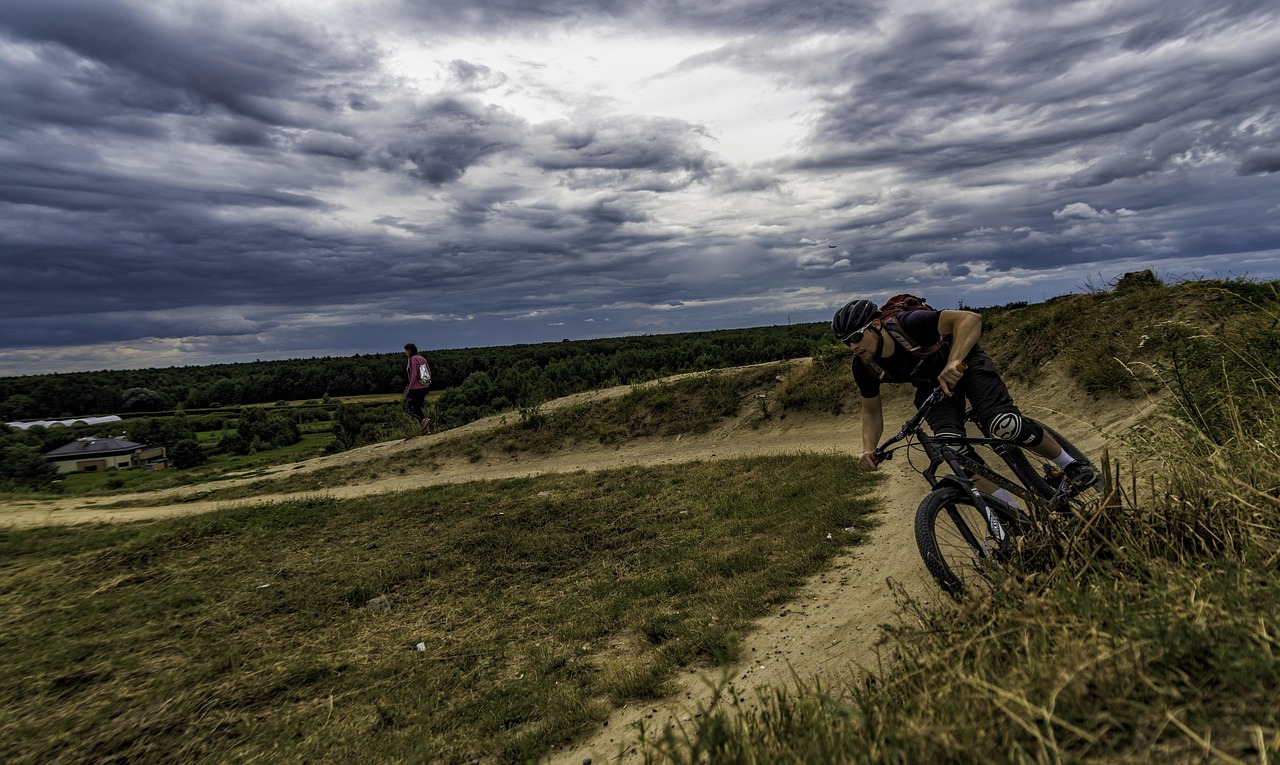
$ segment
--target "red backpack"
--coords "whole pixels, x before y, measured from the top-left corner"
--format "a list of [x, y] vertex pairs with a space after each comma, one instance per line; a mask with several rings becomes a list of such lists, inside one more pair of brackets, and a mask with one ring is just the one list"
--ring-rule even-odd
[[[924, 358], [939, 350], [942, 344], [941, 337], [930, 346], [922, 346], [909, 336], [901, 324], [900, 316], [907, 312], [917, 310], [936, 310], [927, 304], [923, 298], [908, 294], [900, 294], [891, 298], [880, 307], [880, 318], [882, 327], [893, 339], [897, 345], [920, 359], [911, 374], [924, 363]], [[863, 359], [863, 363], [884, 382], [907, 382], [895, 378], [872, 359]]]
[[924, 298], [905, 293], [894, 296], [880, 306], [880, 319], [884, 319], [907, 310], [923, 309], [928, 310], [935, 310], [925, 302]]
[[891, 298], [880, 307], [880, 317], [883, 327], [900, 346], [916, 356], [926, 356], [938, 350], [941, 345], [941, 339], [929, 346], [923, 346], [917, 343], [906, 333], [899, 320], [899, 315], [911, 310], [937, 310], [928, 305], [923, 298], [904, 293]]

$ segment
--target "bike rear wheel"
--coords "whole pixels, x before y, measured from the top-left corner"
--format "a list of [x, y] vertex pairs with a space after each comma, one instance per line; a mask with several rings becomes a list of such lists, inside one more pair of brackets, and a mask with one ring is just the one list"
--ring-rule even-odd
[[[1059, 488], [1064, 477], [1062, 470], [1048, 460], [1028, 450], [1016, 447], [1009, 447], [1006, 454], [1001, 455], [1017, 477], [1020, 483], [1043, 500], [1062, 499]], [[1061, 446], [1063, 450], [1077, 460], [1096, 466], [1086, 455], [1064, 436], [1051, 426], [1040, 422], [1041, 428]], [[1073, 490], [1068, 498], [1072, 505], [1082, 505], [1097, 495], [1096, 486]]]
[[[918, 508], [915, 520], [915, 536], [920, 553], [928, 570], [946, 593], [957, 598], [976, 588], [990, 586], [990, 575], [1000, 567], [999, 558], [1000, 545], [982, 513], [976, 506], [972, 497], [960, 488], [952, 486], [935, 490], [925, 497]], [[1014, 533], [1016, 522], [997, 510], [996, 515], [1007, 535]], [[998, 505], [1000, 501], [984, 496], [984, 501]]]
[[1051, 498], [1055, 491], [1044, 478], [1042, 458], [1015, 445], [1009, 444], [995, 449], [1012, 471], [1018, 482], [1028, 490], [1037, 498], [1044, 500]]

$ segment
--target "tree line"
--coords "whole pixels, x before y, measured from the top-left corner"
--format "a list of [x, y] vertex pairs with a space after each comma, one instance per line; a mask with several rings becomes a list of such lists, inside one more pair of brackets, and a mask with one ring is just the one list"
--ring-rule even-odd
[[[338, 402], [341, 397], [402, 392], [406, 382], [404, 354], [385, 354], [134, 370], [99, 371], [0, 378], [0, 421], [53, 420], [116, 413], [126, 418], [117, 428], [128, 440], [166, 447], [174, 468], [195, 467], [213, 453], [240, 454], [298, 443], [300, 422], [330, 420], [332, 438], [324, 451], [331, 453], [397, 436], [403, 416], [397, 404]], [[825, 322], [747, 329], [492, 347], [426, 351], [434, 375], [430, 414], [438, 430], [455, 427], [485, 416], [600, 387], [641, 382], [680, 373], [809, 356], [831, 342]], [[44, 453], [79, 437], [98, 434], [99, 427], [12, 429], [0, 424], [0, 490], [48, 488], [57, 475]], [[312, 399], [307, 406], [264, 410], [253, 405]], [[197, 432], [225, 431], [216, 443], [198, 445]]]
[[[671, 374], [807, 356], [820, 344], [828, 342], [825, 322], [759, 328], [505, 346], [424, 351], [433, 370], [433, 389], [449, 393], [448, 408], [457, 410], [457, 418], [468, 419], [468, 410], [500, 411], [607, 385], [628, 384]], [[404, 353], [378, 354], [133, 370], [107, 370], [0, 378], [0, 420], [60, 419], [95, 415], [207, 410], [285, 400], [399, 393], [406, 383]]]

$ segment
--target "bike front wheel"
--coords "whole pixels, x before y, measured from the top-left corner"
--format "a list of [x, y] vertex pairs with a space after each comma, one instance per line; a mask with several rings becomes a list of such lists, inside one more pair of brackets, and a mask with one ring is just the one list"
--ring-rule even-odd
[[[973, 589], [989, 587], [992, 574], [1000, 568], [1001, 544], [971, 496], [957, 487], [944, 487], [928, 494], [918, 507], [915, 520], [915, 536], [920, 553], [928, 570], [945, 592], [957, 599]], [[1015, 521], [997, 512], [997, 518], [1007, 534], [1013, 533]], [[991, 505], [1000, 501], [984, 496], [984, 500]]]

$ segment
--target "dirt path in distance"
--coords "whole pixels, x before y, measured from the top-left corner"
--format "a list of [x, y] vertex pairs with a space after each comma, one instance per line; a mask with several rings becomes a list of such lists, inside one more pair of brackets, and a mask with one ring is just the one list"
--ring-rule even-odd
[[[63, 498], [10, 500], [0, 499], [0, 528], [107, 522], [125, 522], [197, 514], [216, 509], [312, 497], [349, 498], [439, 484], [517, 477], [549, 473], [604, 469], [623, 465], [654, 464], [716, 457], [714, 445], [709, 453], [698, 453], [695, 439], [681, 443], [682, 439], [641, 439], [616, 447], [590, 447], [544, 455], [518, 455], [507, 458], [487, 458], [477, 463], [457, 457], [428, 468], [420, 454], [443, 441], [493, 429], [510, 420], [510, 415], [493, 415], [437, 435], [378, 443], [334, 454], [254, 471], [249, 475], [149, 492]], [[300, 475], [328, 468], [349, 466], [402, 453], [407, 455], [404, 473], [382, 476], [342, 486], [290, 493], [260, 494], [243, 500], [204, 500], [200, 498], [213, 491], [269, 479]], [[628, 385], [575, 394], [542, 405], [544, 411], [625, 395], [634, 388]], [[118, 503], [142, 500], [149, 504], [136, 507], [112, 507]], [[777, 366], [781, 372], [788, 361], [761, 366]], [[679, 375], [666, 380], [676, 380], [690, 375]]]

